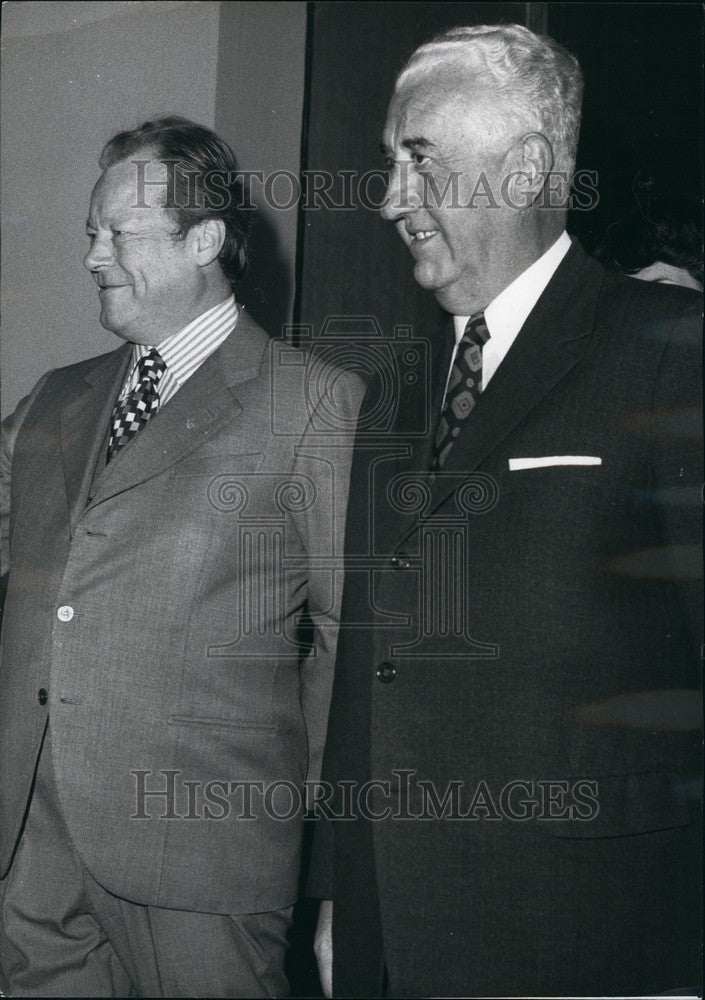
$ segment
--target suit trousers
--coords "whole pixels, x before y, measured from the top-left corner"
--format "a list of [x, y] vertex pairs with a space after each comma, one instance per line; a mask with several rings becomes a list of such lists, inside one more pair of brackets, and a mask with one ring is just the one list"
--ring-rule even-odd
[[9, 996], [98, 997], [246, 997], [287, 996], [290, 991], [283, 968], [292, 908], [256, 914], [227, 915], [175, 910], [132, 903], [109, 893], [93, 879], [77, 855], [64, 822], [55, 785], [51, 758], [50, 735], [47, 729], [23, 834], [9, 873], [0, 884], [0, 966], [3, 991]]

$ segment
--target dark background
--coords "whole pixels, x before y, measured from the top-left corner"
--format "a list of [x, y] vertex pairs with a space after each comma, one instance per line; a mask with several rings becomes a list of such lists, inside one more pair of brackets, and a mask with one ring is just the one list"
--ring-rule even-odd
[[580, 236], [587, 250], [591, 251], [607, 224], [625, 213], [633, 196], [632, 185], [636, 171], [646, 166], [656, 169], [659, 176], [682, 192], [702, 194], [702, 46], [703, 6], [691, 4], [652, 4], [548, 3], [547, 31], [579, 58], [585, 79], [583, 120], [576, 167], [598, 170], [600, 202], [595, 212], [571, 214], [568, 229]]

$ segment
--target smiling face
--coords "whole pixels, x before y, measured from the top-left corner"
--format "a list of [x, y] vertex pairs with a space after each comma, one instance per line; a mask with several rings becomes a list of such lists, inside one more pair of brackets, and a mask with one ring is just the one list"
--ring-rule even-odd
[[422, 73], [401, 84], [391, 101], [382, 146], [390, 171], [384, 217], [394, 222], [414, 259], [414, 277], [421, 286], [434, 292], [440, 304], [449, 312], [466, 316], [484, 308], [523, 268], [515, 265], [523, 215], [502, 199], [502, 182], [517, 165], [511, 142], [499, 135], [488, 137], [487, 108], [492, 100], [490, 85], [480, 83], [477, 76], [461, 76], [455, 67], [435, 67], [432, 73]]
[[[185, 238], [175, 240], [176, 225], [172, 217], [158, 202], [164, 191], [163, 186], [143, 188], [143, 199], [150, 207], [138, 207], [137, 172], [133, 162], [125, 159], [104, 171], [93, 191], [86, 230], [91, 246], [83, 262], [98, 283], [101, 306], [100, 321], [102, 326], [131, 342], [156, 345], [180, 329], [201, 313], [204, 290], [204, 277], [198, 263], [193, 230], [186, 234]], [[133, 159], [149, 159], [152, 151], [143, 151]], [[156, 174], [147, 173], [146, 179], [156, 179]]]

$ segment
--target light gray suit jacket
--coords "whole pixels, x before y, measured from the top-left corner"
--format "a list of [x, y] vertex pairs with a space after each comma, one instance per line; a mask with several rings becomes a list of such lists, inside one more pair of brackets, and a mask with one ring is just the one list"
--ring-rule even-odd
[[[17, 841], [48, 714], [57, 786], [70, 836], [88, 870], [107, 890], [139, 903], [212, 912], [251, 912], [284, 907], [296, 898], [302, 818], [297, 796], [305, 777], [318, 776], [334, 667], [341, 584], [342, 539], [349, 476], [351, 436], [363, 390], [359, 379], [268, 337], [243, 311], [234, 332], [108, 467], [104, 465], [109, 417], [126, 372], [132, 346], [47, 374], [6, 422], [1, 460], [5, 546], [11, 566], [0, 663], [0, 874], [7, 872]], [[312, 649], [303, 662], [297, 630], [306, 607], [314, 625]], [[140, 789], [165, 793], [139, 799]]]

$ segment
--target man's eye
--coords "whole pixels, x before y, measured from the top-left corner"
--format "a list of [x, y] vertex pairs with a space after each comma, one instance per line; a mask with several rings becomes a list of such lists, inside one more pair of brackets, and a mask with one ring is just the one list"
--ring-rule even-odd
[[411, 157], [412, 161], [417, 165], [424, 165], [428, 163], [428, 158], [425, 154], [418, 152], [412, 152]]

